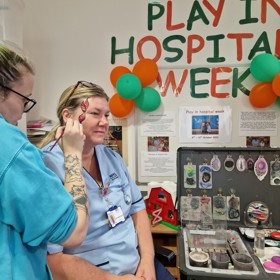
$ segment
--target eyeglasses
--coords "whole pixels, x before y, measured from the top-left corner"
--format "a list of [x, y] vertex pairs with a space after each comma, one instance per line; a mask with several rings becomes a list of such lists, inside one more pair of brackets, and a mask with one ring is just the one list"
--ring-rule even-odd
[[[65, 103], [65, 107], [73, 94], [80, 84], [88, 88], [89, 88], [95, 85], [94, 84], [89, 82], [83, 81], [78, 81], [70, 93]], [[85, 119], [85, 114], [87, 109], [89, 105], [88, 98], [84, 99], [86, 100], [83, 100], [80, 106], [81, 109], [83, 113], [78, 117], [80, 123], [82, 123]], [[50, 148], [50, 152], [55, 147], [59, 140], [63, 137], [64, 131], [64, 129], [61, 134]]]
[[[96, 86], [93, 83], [85, 81], [78, 81], [75, 86], [74, 86], [67, 99], [65, 103], [65, 107], [70, 99], [73, 95], [76, 89], [81, 85], [85, 87], [90, 88]], [[89, 105], [88, 98], [85, 98], [87, 99], [83, 100], [80, 106], [83, 113], [79, 116], [79, 122], [82, 123], [85, 119], [85, 113]]]
[[85, 81], [78, 81], [75, 86], [74, 86], [67, 99], [65, 103], [65, 108], [67, 104], [74, 93], [79, 86], [80, 85], [84, 86], [85, 87], [90, 88], [96, 86], [93, 83]]
[[35, 101], [37, 100], [31, 99], [10, 88], [0, 83], [0, 86], [20, 96], [26, 100], [24, 103], [24, 111], [22, 111], [26, 113], [28, 112], [35, 106], [37, 102]]

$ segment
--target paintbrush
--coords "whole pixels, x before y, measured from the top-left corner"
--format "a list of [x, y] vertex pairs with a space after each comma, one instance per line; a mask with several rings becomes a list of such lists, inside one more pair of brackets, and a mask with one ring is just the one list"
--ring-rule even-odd
[[[81, 109], [83, 113], [81, 115], [80, 114], [78, 118], [80, 125], [85, 119], [85, 113], [89, 105], [88, 98], [86, 98], [83, 102], [82, 100], [81, 106], [80, 104], [81, 108]], [[51, 151], [62, 137], [64, 133], [64, 129], [63, 129], [61, 134], [54, 143], [51, 147], [50, 150]]]
[[54, 143], [51, 147], [49, 151], [53, 151], [52, 150], [56, 145], [61, 138], [63, 137], [64, 133], [64, 127], [62, 131], [62, 132], [59, 137], [58, 137]]

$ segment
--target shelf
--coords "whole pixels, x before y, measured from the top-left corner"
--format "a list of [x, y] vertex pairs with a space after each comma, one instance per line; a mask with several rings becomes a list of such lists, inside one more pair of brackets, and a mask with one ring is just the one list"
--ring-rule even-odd
[[180, 273], [178, 268], [176, 267], [171, 267], [165, 266], [165, 267], [172, 275], [173, 276], [177, 279], [180, 279]]
[[157, 224], [153, 226], [151, 226], [151, 230], [154, 235], [155, 232], [155, 234], [159, 233], [160, 234], [172, 234], [177, 235], [178, 231], [161, 224]]
[[163, 245], [162, 247], [163, 247], [172, 251], [177, 255], [177, 247], [175, 246], [167, 246]]
[[163, 265], [164, 263], [166, 269], [178, 280], [180, 280], [179, 260], [179, 256], [178, 252], [177, 243], [178, 238], [177, 237], [178, 231], [171, 228], [165, 225], [161, 224], [157, 224], [153, 226], [151, 226], [151, 227], [154, 243], [155, 245], [163, 247], [173, 251], [175, 253], [176, 257], [177, 258], [172, 261], [167, 263], [163, 262]]

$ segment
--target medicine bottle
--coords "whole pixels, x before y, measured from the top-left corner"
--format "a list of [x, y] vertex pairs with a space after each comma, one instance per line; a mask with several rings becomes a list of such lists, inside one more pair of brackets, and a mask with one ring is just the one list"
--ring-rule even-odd
[[259, 219], [258, 224], [255, 230], [254, 241], [254, 251], [255, 255], [259, 257], [260, 258], [264, 257], [265, 253], [265, 233], [263, 229], [263, 227], [260, 220]]

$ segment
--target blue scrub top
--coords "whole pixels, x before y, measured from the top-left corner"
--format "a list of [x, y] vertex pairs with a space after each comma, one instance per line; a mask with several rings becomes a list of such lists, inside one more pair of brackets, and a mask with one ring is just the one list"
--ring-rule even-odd
[[[50, 254], [62, 251], [67, 254], [73, 254], [80, 257], [101, 268], [117, 275], [130, 274], [135, 274], [140, 259], [138, 249], [138, 240], [131, 215], [146, 208], [140, 190], [129, 176], [128, 171], [120, 155], [102, 144], [95, 147], [95, 152], [98, 162], [102, 180], [104, 185], [108, 186], [108, 194], [104, 196], [98, 185], [84, 168], [84, 173], [89, 199], [90, 224], [88, 230], [87, 236], [84, 242], [81, 246], [73, 248], [63, 248], [53, 244], [47, 247]], [[58, 145], [51, 151], [49, 151], [53, 142], [43, 148], [45, 164], [57, 174], [64, 182], [64, 159], [62, 151]], [[119, 224], [113, 228], [109, 228], [106, 213], [111, 206], [120, 206], [126, 219], [125, 222]]]
[[20, 279], [27, 280], [40, 279], [52, 279], [46, 262], [47, 246], [47, 242], [55, 242], [60, 243], [64, 241], [69, 237], [76, 225], [77, 219], [75, 208], [72, 201], [72, 197], [66, 192], [58, 177], [52, 171], [45, 167], [42, 157], [42, 152], [29, 142], [25, 135], [15, 126], [8, 124], [0, 114], [0, 129], [1, 133], [0, 142], [1, 151], [0, 156], [0, 254], [0, 276], [1, 280]]

